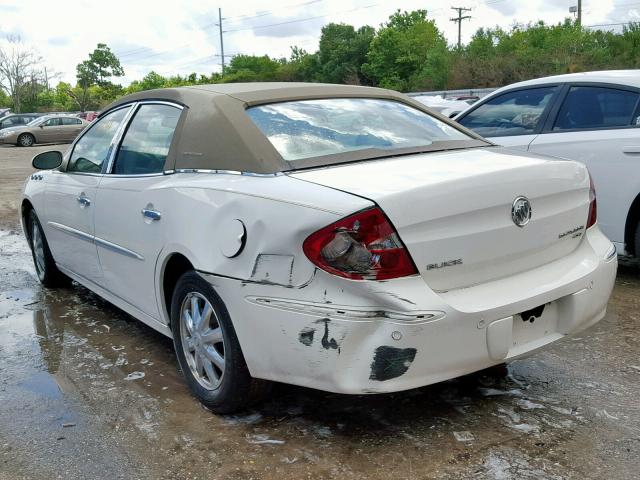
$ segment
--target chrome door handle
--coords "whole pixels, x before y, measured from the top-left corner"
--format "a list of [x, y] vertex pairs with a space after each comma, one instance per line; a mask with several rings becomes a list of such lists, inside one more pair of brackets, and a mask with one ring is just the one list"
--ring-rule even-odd
[[162, 215], [161, 212], [154, 210], [145, 208], [141, 210], [142, 215], [146, 218], [150, 219], [152, 221], [156, 221], [160, 220]]
[[83, 193], [81, 193], [76, 199], [80, 205], [81, 209], [82, 208], [90, 206], [91, 202], [91, 200]]

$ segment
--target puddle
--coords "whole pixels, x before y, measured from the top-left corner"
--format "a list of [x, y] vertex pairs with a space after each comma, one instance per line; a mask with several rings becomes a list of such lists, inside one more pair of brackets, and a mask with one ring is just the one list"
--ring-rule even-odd
[[[190, 395], [177, 367], [171, 341], [79, 286], [47, 292], [35, 280], [28, 249], [21, 235], [0, 232], [0, 405], [0, 445], [11, 444], [17, 477], [69, 476], [94, 478], [107, 471], [112, 478], [182, 478], [187, 470], [193, 478], [275, 478], [279, 480], [307, 478], [312, 470], [314, 478], [387, 478], [390, 468], [398, 478], [567, 478], [580, 471], [586, 478], [593, 469], [609, 479], [637, 467], [637, 459], [625, 450], [640, 430], [640, 419], [635, 415], [640, 388], [636, 369], [640, 334], [636, 323], [627, 321], [640, 306], [636, 293], [640, 283], [629, 273], [616, 291], [615, 307], [593, 337], [588, 331], [571, 341], [510, 365], [417, 390], [381, 396], [342, 396], [278, 384], [266, 403], [240, 415], [216, 416], [199, 405]], [[84, 451], [91, 452], [91, 461], [85, 461]], [[607, 467], [615, 456], [616, 466]]]

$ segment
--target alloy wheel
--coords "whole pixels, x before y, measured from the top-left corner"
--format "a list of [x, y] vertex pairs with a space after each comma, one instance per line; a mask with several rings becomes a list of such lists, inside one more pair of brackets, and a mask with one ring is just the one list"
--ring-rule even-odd
[[31, 146], [34, 142], [33, 143], [33, 138], [29, 135], [22, 135], [19, 139], [21, 146], [27, 147]]
[[190, 292], [185, 297], [180, 308], [180, 331], [182, 347], [187, 363], [192, 374], [201, 386], [208, 390], [213, 390], [219, 387], [223, 378], [225, 367], [225, 349], [222, 329], [211, 303], [201, 294], [197, 292]]
[[38, 224], [35, 218], [32, 222], [32, 230], [31, 234], [32, 238], [32, 246], [34, 254], [35, 264], [36, 270], [39, 277], [42, 278], [44, 274], [46, 265], [45, 260], [45, 256], [43, 238]]

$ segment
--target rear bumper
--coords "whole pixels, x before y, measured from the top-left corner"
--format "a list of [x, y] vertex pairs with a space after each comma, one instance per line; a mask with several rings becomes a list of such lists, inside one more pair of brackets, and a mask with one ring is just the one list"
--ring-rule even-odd
[[[511, 277], [456, 291], [436, 294], [417, 276], [383, 282], [357, 282], [340, 279], [318, 271], [308, 283], [298, 288], [246, 282], [204, 274], [225, 301], [235, 327], [251, 374], [256, 377], [341, 393], [380, 393], [411, 389], [467, 374], [518, 357], [592, 325], [603, 318], [616, 275], [617, 259], [612, 245], [596, 227], [589, 230], [580, 247], [570, 255], [560, 260]], [[522, 319], [519, 313], [545, 305], [541, 316], [532, 323]]]

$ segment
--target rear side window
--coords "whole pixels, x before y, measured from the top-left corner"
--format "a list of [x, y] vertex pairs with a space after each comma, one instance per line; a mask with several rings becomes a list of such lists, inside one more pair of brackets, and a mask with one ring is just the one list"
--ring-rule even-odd
[[63, 118], [62, 121], [62, 125], [78, 125], [82, 122], [79, 119], [70, 117], [68, 118]]
[[640, 124], [638, 117], [634, 116], [640, 95], [634, 92], [604, 87], [575, 86], [570, 88], [557, 116], [553, 129], [554, 131], [584, 129], [597, 129], [627, 126]]
[[158, 173], [163, 171], [165, 162], [179, 118], [181, 114], [181, 109], [167, 105], [153, 104], [143, 104], [139, 108], [129, 126], [118, 151], [112, 174], [132, 175]]
[[470, 112], [470, 113], [457, 121], [463, 125], [473, 130], [482, 136], [491, 137], [533, 134], [541, 123], [543, 113], [557, 88], [556, 86], [537, 88], [525, 89], [508, 92], [491, 99]]
[[339, 98], [283, 102], [247, 108], [247, 114], [268, 139], [284, 160], [292, 161], [369, 149], [391, 151], [398, 149], [427, 146], [440, 141], [471, 140], [466, 134], [422, 111], [400, 102], [381, 99], [351, 98]]
[[67, 167], [67, 172], [100, 173], [103, 165], [109, 156], [112, 150], [112, 144], [117, 131], [124, 118], [129, 110], [129, 108], [121, 108], [106, 115], [97, 121], [76, 143]]

